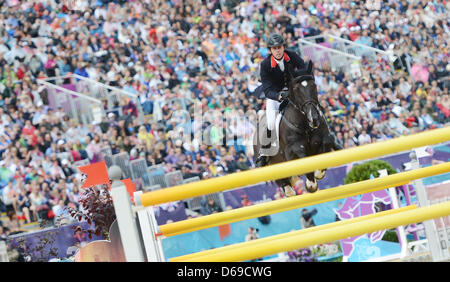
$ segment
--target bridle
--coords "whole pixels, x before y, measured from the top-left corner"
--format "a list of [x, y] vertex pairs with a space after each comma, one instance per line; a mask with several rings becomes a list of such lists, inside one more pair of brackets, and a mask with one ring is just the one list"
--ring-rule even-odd
[[[306, 116], [305, 108], [308, 104], [314, 106], [321, 116], [324, 116], [322, 111], [319, 106], [318, 101], [311, 99], [307, 100], [299, 106], [295, 103], [292, 100], [291, 96], [289, 94], [288, 99], [289, 103], [293, 105], [296, 109], [304, 115]], [[304, 81], [306, 81], [310, 80], [315, 81], [315, 79], [313, 75], [301, 75], [301, 76], [294, 78], [294, 83], [298, 84]]]

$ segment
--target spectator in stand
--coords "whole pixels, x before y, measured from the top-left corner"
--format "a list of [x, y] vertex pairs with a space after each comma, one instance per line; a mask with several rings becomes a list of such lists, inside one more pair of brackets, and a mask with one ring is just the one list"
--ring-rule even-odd
[[313, 221], [313, 216], [317, 214], [317, 209], [313, 209], [312, 211], [308, 211], [306, 208], [302, 209], [301, 220], [302, 227], [305, 228], [316, 226], [314, 220]]
[[247, 195], [245, 194], [241, 196], [242, 200], [241, 198], [241, 207], [250, 206], [252, 205], [252, 202], [249, 200]]
[[362, 145], [371, 143], [371, 138], [369, 134], [367, 134], [366, 130], [362, 130], [361, 134], [359, 135], [358, 140], [359, 145]]
[[213, 198], [209, 197], [208, 197], [206, 201], [204, 200], [203, 199], [201, 204], [202, 206], [201, 212], [203, 215], [207, 215], [215, 213], [222, 212], [222, 209], [219, 204], [217, 204]]
[[259, 229], [251, 227], [248, 228], [248, 233], [245, 238], [246, 243], [247, 242], [252, 240], [256, 240], [259, 239], [259, 233], [258, 235]]
[[87, 241], [86, 234], [82, 229], [80, 226], [77, 226], [74, 236], [74, 245], [78, 247], [79, 248], [83, 247], [86, 243]]
[[22, 229], [20, 222], [15, 212], [14, 211], [10, 211], [7, 213], [8, 221], [5, 222], [7, 223], [5, 227], [9, 230], [9, 234], [7, 235], [13, 235], [25, 232]]
[[29, 197], [29, 192], [23, 187], [20, 188], [20, 193], [17, 197], [16, 199], [16, 203], [17, 211], [25, 216], [26, 223], [32, 223], [30, 213], [31, 203]]
[[59, 224], [65, 225], [71, 222], [71, 217], [69, 213], [68, 207], [65, 203], [63, 199], [59, 200], [57, 204], [52, 207], [52, 209], [54, 216], [54, 220]]
[[5, 206], [5, 209], [6, 213], [11, 212], [9, 211], [15, 212], [14, 202], [15, 198], [15, 190], [13, 184], [13, 180], [10, 180], [7, 185], [7, 186], [3, 188], [2, 193], [2, 201]]
[[46, 219], [46, 218], [45, 214], [49, 211], [49, 207], [46, 202], [48, 202], [46, 198], [35, 183], [33, 183], [31, 187], [32, 191], [29, 197], [30, 197], [31, 205], [30, 209], [33, 211], [33, 217], [37, 219]]

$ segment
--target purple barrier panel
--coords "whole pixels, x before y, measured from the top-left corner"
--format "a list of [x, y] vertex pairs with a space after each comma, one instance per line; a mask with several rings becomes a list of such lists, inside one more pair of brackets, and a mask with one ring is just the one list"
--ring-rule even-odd
[[[57, 228], [53, 228], [45, 229], [30, 233], [23, 233], [11, 236], [10, 246], [13, 248], [18, 248], [21, 244], [18, 242], [25, 242], [25, 253], [28, 254], [31, 250], [35, 250], [31, 255], [32, 257], [32, 261], [36, 261], [45, 258], [46, 261], [53, 258], [66, 258], [72, 256], [75, 252], [76, 249], [75, 244], [77, 242], [74, 237], [75, 231], [71, 226], [81, 226], [84, 230], [88, 229], [92, 229], [87, 222], [83, 222], [79, 223], [75, 223]], [[103, 240], [104, 236], [95, 236], [94, 234], [90, 240], [86, 234], [84, 240], [86, 243], [97, 240]], [[49, 256], [51, 248], [57, 252], [56, 256]], [[42, 251], [36, 251], [36, 247], [41, 245], [45, 245]], [[42, 243], [47, 239], [48, 239], [47, 243]], [[50, 245], [49, 242], [53, 242]]]
[[326, 173], [324, 178], [318, 182], [319, 184], [319, 189], [323, 189], [332, 188], [344, 184], [344, 180], [347, 174], [347, 166], [340, 166], [342, 167], [338, 167], [327, 169]]
[[442, 161], [446, 162], [450, 160], [450, 153], [438, 151], [433, 155], [433, 159], [440, 161]]
[[233, 209], [241, 207], [241, 197], [243, 193], [244, 193], [240, 188], [239, 191], [241, 191], [242, 194], [234, 193], [230, 192], [232, 191], [223, 192], [225, 203], [226, 207], [230, 207]]
[[183, 201], [179, 201], [177, 202], [173, 202], [164, 204], [159, 206], [155, 210], [155, 215], [158, 225], [162, 225], [166, 224], [168, 220], [175, 222], [187, 219], [184, 203]]
[[223, 192], [224, 197], [226, 206], [230, 206], [234, 209], [237, 208], [242, 207], [241, 200], [242, 202], [242, 196], [246, 195], [248, 199], [253, 203], [262, 201], [266, 199], [273, 199], [278, 187], [274, 182], [267, 182], [239, 189], [236, 189], [231, 191], [227, 191]]
[[450, 143], [444, 145], [435, 147], [436, 148], [429, 148], [427, 151], [432, 154], [432, 159], [436, 160], [441, 161], [447, 162], [450, 158]]
[[397, 155], [381, 158], [379, 159], [387, 162], [395, 169], [397, 169], [403, 171], [402, 165], [405, 163], [410, 162], [410, 158], [409, 156], [410, 152], [405, 153]]

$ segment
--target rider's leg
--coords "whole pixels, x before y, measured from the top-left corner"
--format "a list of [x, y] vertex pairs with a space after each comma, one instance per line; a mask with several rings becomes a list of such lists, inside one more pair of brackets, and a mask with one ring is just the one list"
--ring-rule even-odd
[[280, 102], [270, 99], [266, 99], [266, 108], [267, 126], [268, 130], [272, 131], [275, 127], [276, 117], [279, 109], [280, 103]]
[[267, 136], [271, 143], [272, 135], [272, 131], [275, 130], [276, 126], [277, 115], [279, 111], [280, 103], [280, 102], [271, 99], [267, 99], [266, 102], [267, 111], [266, 109], [267, 123]]

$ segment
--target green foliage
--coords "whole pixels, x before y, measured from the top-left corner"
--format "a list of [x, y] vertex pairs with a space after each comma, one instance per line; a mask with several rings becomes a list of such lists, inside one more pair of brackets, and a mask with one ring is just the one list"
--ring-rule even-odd
[[382, 239], [384, 241], [386, 241], [398, 243], [399, 241], [396, 230], [395, 229], [393, 230], [386, 230], [386, 231]]
[[343, 256], [341, 256], [335, 259], [330, 261], [331, 262], [342, 262], [343, 260]]
[[326, 249], [322, 248], [320, 248], [320, 244], [319, 246], [314, 246], [316, 247], [312, 248], [312, 254], [317, 257], [327, 256], [328, 254]]
[[345, 184], [353, 183], [370, 179], [370, 175], [372, 175], [376, 178], [379, 177], [378, 170], [386, 169], [389, 175], [397, 173], [395, 169], [388, 163], [384, 161], [378, 160], [373, 160], [354, 166], [347, 175], [345, 179]]

